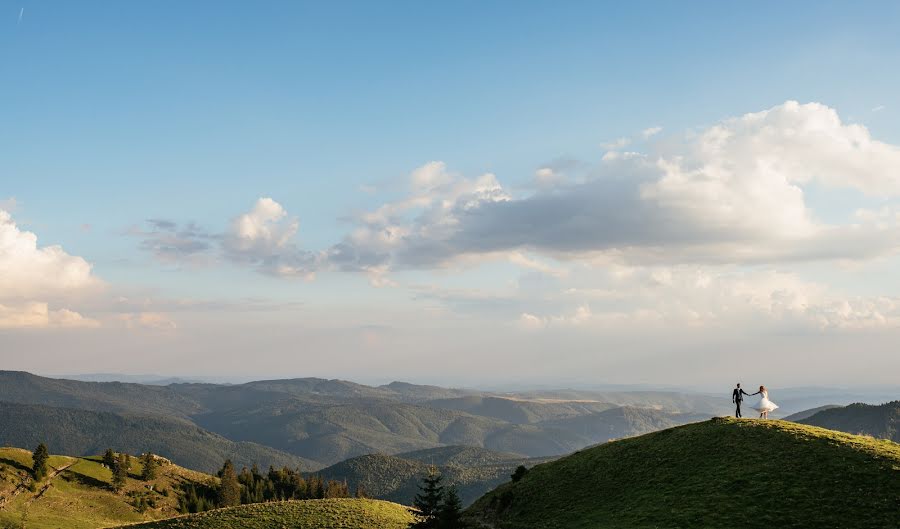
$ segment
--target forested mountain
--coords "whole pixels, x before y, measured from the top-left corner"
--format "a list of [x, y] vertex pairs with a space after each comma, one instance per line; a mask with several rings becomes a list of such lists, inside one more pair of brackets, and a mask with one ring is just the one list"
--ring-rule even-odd
[[820, 411], [805, 419], [798, 421], [802, 423], [850, 433], [865, 435], [900, 442], [900, 401], [893, 401], [879, 405], [872, 405], [857, 403], [842, 407], [833, 408]]
[[[552, 460], [552, 458], [506, 458], [511, 455], [482, 450], [475, 452], [463, 447], [447, 447], [431, 450], [393, 456], [380, 454], [370, 454], [349, 459], [323, 469], [320, 473], [324, 478], [347, 482], [351, 490], [356, 490], [358, 485], [369, 496], [411, 505], [423, 477], [428, 475], [433, 467], [441, 474], [445, 486], [456, 486], [465, 506], [496, 486], [509, 480], [516, 468], [521, 465], [530, 468], [536, 464]], [[434, 460], [429, 460], [428, 452], [433, 452]], [[469, 464], [459, 464], [464, 461]]]
[[252, 442], [236, 442], [182, 420], [148, 415], [123, 415], [106, 412], [0, 402], [0, 445], [26, 447], [43, 442], [49, 444], [56, 451], [77, 456], [96, 455], [108, 448], [135, 454], [149, 451], [167, 458], [182, 466], [205, 472], [213, 472], [219, 469], [225, 459], [231, 459], [237, 466], [251, 466], [255, 463], [266, 469], [269, 465], [299, 467], [305, 470], [316, 470], [322, 467], [320, 463]]
[[838, 405], [825, 405], [801, 411], [784, 417], [784, 420], [793, 421], [799, 421], [810, 417], [821, 411], [829, 409], [838, 408], [843, 407]]
[[[56, 411], [42, 408], [38, 416], [61, 416], [59, 422], [45, 421], [46, 435], [53, 436], [72, 454], [101, 448], [99, 438], [88, 442], [94, 431], [114, 429], [108, 424], [117, 423], [125, 442], [158, 442], [156, 450], [169, 456], [178, 463], [207, 470], [220, 463], [224, 454], [240, 463], [300, 462], [306, 470], [366, 454], [393, 454], [460, 444], [515, 454], [522, 458], [560, 455], [613, 438], [624, 437], [703, 418], [703, 413], [728, 412], [728, 401], [707, 396], [660, 392], [596, 392], [570, 391], [500, 394], [396, 382], [376, 387], [346, 381], [311, 378], [259, 381], [242, 384], [181, 383], [164, 386], [114, 382], [85, 382], [45, 378], [21, 372], [0, 372], [0, 402], [56, 407]], [[79, 430], [73, 415], [57, 408], [112, 413], [116, 415], [85, 414], [83, 423], [97, 426]], [[28, 417], [8, 411], [6, 431], [15, 431]], [[64, 425], [78, 442], [67, 441], [59, 429]], [[132, 445], [119, 447], [112, 443], [113, 448], [141, 450], [147, 447]], [[197, 443], [204, 445], [204, 450], [184, 449]], [[32, 442], [20, 435], [10, 441]], [[615, 412], [626, 404], [626, 411]]]

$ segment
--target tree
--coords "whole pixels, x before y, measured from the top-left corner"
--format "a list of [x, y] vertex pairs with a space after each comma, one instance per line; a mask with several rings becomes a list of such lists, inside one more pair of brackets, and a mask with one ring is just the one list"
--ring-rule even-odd
[[462, 503], [455, 486], [451, 486], [446, 492], [443, 503], [438, 516], [439, 520], [438, 527], [441, 529], [463, 529], [464, 525], [462, 519]]
[[114, 469], [116, 462], [116, 456], [114, 452], [111, 448], [108, 448], [104, 454], [103, 458], [103, 462], [110, 470]]
[[158, 462], [153, 454], [149, 451], [141, 456], [142, 469], [141, 478], [144, 481], [150, 481], [156, 478]]
[[112, 470], [113, 472], [111, 485], [116, 492], [120, 492], [125, 486], [128, 474], [130, 459], [125, 453], [119, 453]]
[[235, 506], [241, 504], [241, 488], [233, 464], [230, 459], [225, 461], [223, 468], [219, 471], [220, 483], [218, 494], [218, 502], [220, 507]]
[[411, 511], [417, 520], [409, 525], [410, 529], [437, 529], [440, 527], [439, 522], [443, 499], [443, 491], [444, 487], [441, 485], [442, 477], [434, 467], [430, 467], [429, 475], [422, 479], [423, 485], [420, 486], [420, 493], [416, 494]]
[[49, 452], [47, 447], [44, 443], [40, 443], [35, 449], [33, 453], [33, 472], [35, 480], [38, 481], [42, 480], [47, 474], [47, 462], [49, 458]]
[[519, 465], [511, 476], [512, 482], [517, 482], [523, 478], [528, 472], [528, 469], [523, 465]]

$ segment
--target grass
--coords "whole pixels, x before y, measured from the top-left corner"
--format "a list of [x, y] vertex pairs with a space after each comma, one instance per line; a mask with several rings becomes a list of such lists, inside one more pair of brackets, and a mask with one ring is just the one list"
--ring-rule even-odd
[[245, 505], [141, 524], [129, 527], [145, 529], [264, 529], [288, 527], [295, 529], [405, 529], [413, 519], [404, 506], [380, 500], [360, 499], [325, 499]]
[[520, 481], [503, 485], [477, 501], [466, 513], [472, 520], [497, 529], [566, 528], [708, 528], [739, 527], [743, 529], [807, 527], [832, 528], [900, 528], [900, 444], [782, 421], [722, 418], [604, 444], [534, 468]]
[[[52, 455], [48, 462], [50, 472], [67, 464], [73, 463], [57, 476], [34, 484], [30, 472], [31, 452], [15, 448], [0, 448], [0, 528], [57, 529], [91, 529], [177, 516], [177, 497], [173, 489], [176, 484], [185, 481], [207, 481], [215, 478], [170, 464], [160, 467], [158, 478], [149, 484], [135, 479], [141, 472], [141, 464], [133, 456], [130, 474], [123, 493], [116, 493], [110, 488], [111, 471], [102, 465], [99, 457], [81, 458]], [[153, 499], [155, 506], [140, 513], [135, 506], [135, 493]], [[33, 485], [13, 496], [14, 490], [24, 481]], [[38, 493], [49, 483], [49, 487], [38, 497]]]

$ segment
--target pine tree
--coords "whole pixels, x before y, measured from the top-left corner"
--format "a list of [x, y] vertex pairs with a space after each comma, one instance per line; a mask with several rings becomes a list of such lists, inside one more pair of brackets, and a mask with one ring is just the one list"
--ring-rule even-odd
[[523, 478], [528, 472], [528, 469], [523, 465], [521, 465], [516, 468], [515, 472], [511, 476], [512, 482], [517, 482]]
[[47, 462], [49, 458], [49, 452], [47, 447], [44, 443], [40, 443], [35, 449], [33, 453], [33, 472], [35, 480], [38, 481], [42, 480], [47, 474]]
[[222, 470], [218, 473], [221, 481], [218, 493], [218, 502], [220, 507], [235, 506], [240, 505], [241, 497], [241, 490], [233, 464], [230, 459], [225, 461]]
[[120, 453], [113, 468], [112, 487], [116, 492], [120, 492], [125, 487], [127, 476], [128, 478], [129, 462], [130, 458], [125, 453]]
[[150, 452], [147, 452], [141, 456], [142, 469], [141, 476], [142, 481], [150, 481], [155, 479], [157, 475], [157, 469], [158, 463], [154, 455]]
[[105, 452], [103, 458], [103, 462], [111, 471], [115, 467], [116, 461], [116, 456], [114, 452], [110, 447]]
[[455, 486], [451, 486], [446, 492], [444, 496], [444, 500], [439, 513], [439, 520], [438, 527], [441, 529], [463, 529], [464, 525], [462, 519], [462, 503]]
[[423, 484], [420, 488], [420, 493], [416, 495], [413, 504], [414, 509], [410, 509], [417, 521], [409, 525], [410, 529], [439, 529], [439, 517], [441, 510], [443, 498], [443, 491], [444, 487], [441, 485], [442, 477], [433, 466], [428, 475], [422, 479]]

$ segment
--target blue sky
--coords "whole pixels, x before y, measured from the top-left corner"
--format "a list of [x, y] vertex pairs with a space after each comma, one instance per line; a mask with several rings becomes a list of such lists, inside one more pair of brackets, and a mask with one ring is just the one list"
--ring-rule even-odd
[[[476, 349], [499, 348], [498, 364], [519, 361], [515, 351], [541, 340], [515, 326], [519, 318], [547, 328], [589, 306], [588, 300], [566, 301], [566, 293], [615, 275], [608, 263], [614, 253], [632, 273], [661, 274], [661, 267], [701, 267], [715, 275], [784, 273], [832, 289], [826, 303], [895, 296], [900, 286], [890, 242], [852, 255], [766, 257], [749, 261], [724, 249], [664, 261], [621, 255], [630, 238], [564, 249], [519, 238], [488, 250], [454, 249], [451, 257], [423, 257], [422, 245], [392, 250], [377, 272], [368, 265], [315, 256], [315, 280], [262, 270], [272, 248], [227, 246], [229, 224], [269, 196], [300, 226], [287, 232], [294, 262], [305, 252], [326, 252], [362, 226], [357, 216], [407, 197], [411, 172], [437, 160], [457, 179], [493, 173], [511, 199], [533, 197], [536, 171], [561, 167], [579, 182], [596, 177], [606, 152], [646, 152], [678, 158], [680, 148], [722, 121], [796, 101], [820, 104], [838, 113], [842, 124], [863, 124], [872, 138], [890, 147], [900, 144], [899, 6], [892, 2], [768, 2], [738, 5], [718, 2], [550, 3], [527, 2], [257, 3], [203, 2], [48, 2], [21, 0], [0, 3], [0, 193], [18, 230], [36, 233], [39, 248], [54, 244], [90, 263], [105, 292], [78, 302], [16, 292], [0, 298], [9, 311], [35, 301], [71, 310], [98, 323], [92, 330], [24, 329], [10, 323], [0, 333], [18, 348], [3, 363], [45, 372], [62, 361], [50, 353], [28, 360], [28, 352], [78, 340], [85, 345], [63, 362], [64, 370], [199, 371], [219, 345], [198, 329], [238, 326], [251, 336], [268, 335], [259, 372], [362, 377], [341, 365], [308, 361], [284, 368], [285, 345], [309, 339], [322, 350], [353, 357], [354, 346], [322, 329], [351, 329], [371, 338], [375, 329], [393, 328], [396, 335], [371, 351], [374, 358], [409, 365], [434, 341], [446, 346], [424, 361], [445, 367], [450, 379], [466, 378], [465, 368], [445, 359]], [[842, 185], [797, 174], [807, 207], [822, 224], [849, 224], [858, 209], [894, 208], [896, 194], [863, 192], [865, 178], [897, 179], [890, 152], [878, 167], [850, 166], [862, 176]], [[140, 246], [148, 236], [147, 218], [195, 224], [213, 239], [203, 259], [161, 261]], [[655, 380], [640, 364], [647, 358], [678, 359], [676, 348], [627, 334], [613, 342], [635, 365], [604, 377], [611, 382]], [[118, 310], [109, 299], [148, 299], [148, 315], [173, 324], [166, 334], [112, 328]], [[612, 353], [597, 365], [592, 357], [597, 332], [566, 328], [565, 337], [544, 338], [571, 351], [571, 365], [608, 366], [622, 362]], [[137, 355], [163, 340], [176, 353], [158, 366], [111, 353], [123, 339]], [[174, 299], [231, 304], [229, 310], [170, 310]], [[822, 336], [819, 327], [793, 329], [793, 322], [769, 325], [769, 332], [807, 334], [812, 349]], [[696, 340], [758, 325], [755, 315], [695, 336]], [[425, 310], [445, 316], [424, 326], [416, 317]], [[565, 281], [532, 265], [566, 268]], [[578, 375], [557, 365], [547, 371], [562, 379]], [[198, 358], [181, 369], [174, 364], [178, 354]], [[495, 259], [497, 252], [522, 252], [529, 264], [516, 257]], [[302, 336], [280, 328], [304, 321]], [[420, 378], [427, 370], [385, 369]], [[553, 362], [535, 348], [537, 364]], [[671, 303], [690, 305], [672, 290]], [[247, 309], [248, 298], [268, 309]], [[644, 139], [642, 132], [655, 127], [663, 130]], [[788, 347], [773, 337], [764, 346]], [[862, 340], [882, 341], [869, 330]], [[486, 241], [482, 226], [472, 236]], [[456, 338], [463, 331], [481, 340]], [[597, 224], [596, 231], [622, 228]]]

